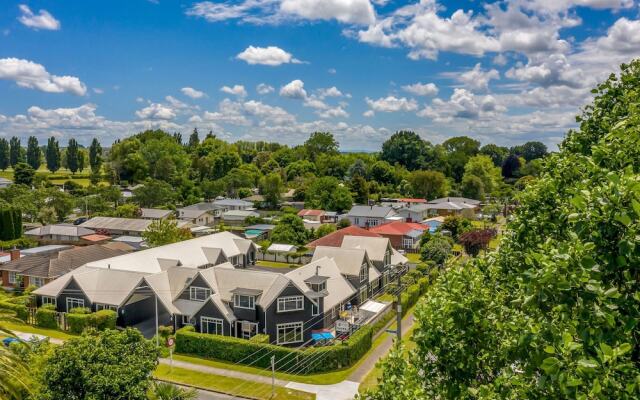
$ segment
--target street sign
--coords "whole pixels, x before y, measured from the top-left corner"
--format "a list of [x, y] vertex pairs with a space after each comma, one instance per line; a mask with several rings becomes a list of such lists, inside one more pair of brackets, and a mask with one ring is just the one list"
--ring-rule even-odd
[[342, 320], [337, 320], [336, 322], [335, 329], [337, 333], [350, 333], [351, 331], [350, 323], [348, 321]]

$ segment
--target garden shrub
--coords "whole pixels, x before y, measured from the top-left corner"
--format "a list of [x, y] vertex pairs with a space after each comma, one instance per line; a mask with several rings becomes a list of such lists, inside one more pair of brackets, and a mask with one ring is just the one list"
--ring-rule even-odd
[[80, 334], [87, 328], [92, 326], [93, 318], [91, 314], [77, 313], [69, 312], [66, 317], [70, 333], [76, 334]]
[[36, 325], [43, 328], [56, 329], [58, 328], [58, 323], [57, 323], [55, 306], [51, 304], [46, 304], [37, 309], [35, 316], [36, 320]]
[[14, 299], [8, 300], [0, 301], [0, 310], [6, 310], [15, 312], [15, 317], [21, 320], [26, 322], [28, 318], [28, 309], [25, 304], [23, 304], [12, 301], [10, 301]]
[[101, 331], [107, 329], [115, 329], [116, 326], [117, 314], [114, 310], [100, 310], [93, 314], [89, 314], [93, 316], [93, 324], [97, 330]]
[[265, 334], [258, 334], [250, 338], [250, 341], [258, 343], [267, 343], [267, 345], [270, 341], [270, 339], [269, 335]]

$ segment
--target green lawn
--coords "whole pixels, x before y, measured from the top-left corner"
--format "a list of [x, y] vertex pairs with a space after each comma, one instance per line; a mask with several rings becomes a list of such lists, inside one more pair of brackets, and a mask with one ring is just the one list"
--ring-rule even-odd
[[14, 322], [3, 322], [2, 324], [7, 330], [13, 331], [43, 335], [54, 338], [63, 340], [67, 340], [75, 337], [75, 336], [59, 330], [41, 328], [26, 324], [22, 323]]
[[[359, 387], [359, 392], [363, 394], [366, 390], [377, 386], [379, 378], [381, 378], [382, 374], [382, 370], [378, 363], [375, 368], [371, 371], [369, 373], [361, 383]], [[407, 330], [402, 336], [402, 340], [404, 347], [404, 353], [407, 357], [409, 352], [415, 347], [415, 342], [412, 341], [412, 334], [416, 327], [416, 323], [415, 322], [411, 329]], [[396, 328], [396, 323], [394, 323], [388, 328], [392, 330]], [[409, 312], [413, 312], [416, 306], [413, 306]], [[382, 361], [383, 357], [380, 361]]]
[[[67, 169], [61, 169], [53, 173], [47, 170], [44, 164], [36, 171], [36, 175], [42, 177], [46, 177], [52, 184], [61, 185], [67, 181], [70, 180], [84, 187], [88, 187], [91, 184], [89, 179], [90, 175], [90, 168], [85, 168], [83, 172], [77, 172], [73, 174]], [[0, 171], [0, 177], [13, 180], [13, 170], [10, 168], [4, 171]], [[101, 181], [103, 182], [108, 183], [105, 181]]]
[[315, 394], [275, 386], [275, 396], [271, 398], [271, 385], [260, 383], [247, 381], [240, 379], [204, 373], [175, 367], [171, 370], [169, 366], [160, 364], [154, 373], [154, 377], [163, 380], [185, 385], [194, 386], [198, 388], [211, 390], [235, 396], [242, 396], [256, 399], [309, 400], [315, 399]]
[[286, 263], [273, 261], [257, 260], [256, 263], [257, 266], [271, 267], [274, 268], [285, 268], [290, 269], [291, 264], [292, 265], [296, 265], [293, 263]]
[[409, 262], [415, 263], [419, 263], [420, 261], [420, 253], [408, 253], [404, 255], [408, 258]]

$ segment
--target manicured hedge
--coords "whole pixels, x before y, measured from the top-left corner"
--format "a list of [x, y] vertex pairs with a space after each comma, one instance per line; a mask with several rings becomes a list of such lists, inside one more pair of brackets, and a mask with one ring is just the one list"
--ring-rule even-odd
[[49, 304], [41, 307], [37, 309], [35, 316], [36, 320], [36, 325], [40, 327], [54, 329], [58, 329], [58, 323], [57, 323], [55, 307]]
[[270, 342], [270, 338], [269, 335], [263, 334], [258, 334], [248, 339], [251, 341], [259, 343], [268, 343]]
[[[115, 329], [117, 314], [111, 310], [102, 310], [95, 313], [83, 313], [71, 312], [66, 315], [70, 333], [81, 334], [86, 328], [91, 327], [99, 330], [110, 329]], [[78, 312], [84, 312], [79, 309]]]
[[6, 310], [15, 312], [17, 318], [21, 320], [26, 322], [28, 318], [28, 309], [26, 305], [14, 302], [8, 300], [0, 301], [0, 310]]

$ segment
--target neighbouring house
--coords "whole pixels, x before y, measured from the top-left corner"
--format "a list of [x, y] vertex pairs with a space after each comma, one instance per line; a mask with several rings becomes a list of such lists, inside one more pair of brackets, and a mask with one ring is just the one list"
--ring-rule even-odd
[[246, 239], [250, 239], [256, 241], [261, 240], [268, 239], [270, 235], [272, 230], [274, 229], [276, 225], [270, 224], [255, 224], [253, 225], [247, 226], [243, 233]]
[[342, 243], [345, 236], [360, 236], [377, 237], [381, 237], [381, 236], [368, 230], [359, 227], [354, 225], [352, 225], [333, 232], [311, 242], [304, 246], [310, 249], [315, 248], [319, 246], [325, 246], [340, 247]]
[[[203, 215], [204, 212], [207, 212], [213, 216], [213, 218], [220, 218], [222, 214], [225, 210], [223, 206], [219, 206], [211, 202], [202, 202], [194, 204], [188, 206], [177, 209], [177, 217], [180, 219], [184, 218], [191, 219], [196, 218], [200, 215]], [[213, 219], [211, 219], [209, 223], [213, 223]], [[202, 212], [199, 215], [198, 211]]]
[[254, 210], [254, 205], [252, 202], [239, 199], [232, 199], [224, 198], [222, 199], [217, 199], [213, 201], [213, 204], [218, 207], [220, 207], [223, 213], [227, 211], [234, 210]]
[[428, 202], [428, 206], [430, 209], [430, 215], [438, 215], [442, 216], [453, 215], [462, 215], [470, 218], [473, 217], [480, 208], [481, 201], [460, 197], [447, 197], [432, 200]]
[[77, 226], [72, 224], [55, 224], [38, 227], [24, 232], [25, 237], [32, 239], [41, 244], [70, 244], [75, 245], [86, 244], [90, 244], [90, 241], [82, 240], [84, 236], [92, 235], [96, 233], [94, 230], [81, 226]]
[[378, 283], [373, 285], [373, 290], [378, 290], [378, 288], [384, 288], [392, 277], [397, 273], [404, 273], [407, 265], [408, 259], [393, 248], [389, 239], [384, 237], [354, 236], [344, 236], [342, 243], [340, 247], [348, 249], [362, 249], [366, 251], [369, 259], [380, 274], [380, 278], [378, 279]]
[[409, 222], [418, 222], [423, 220], [429, 217], [432, 209], [430, 205], [425, 203], [417, 203], [413, 204], [400, 208], [395, 211], [401, 216], [404, 221]]
[[182, 208], [177, 210], [178, 219], [182, 221], [186, 221], [196, 225], [203, 226], [209, 226], [215, 224], [215, 214], [212, 210], [194, 209]]
[[[128, 218], [106, 217], [94, 217], [79, 225], [80, 227], [92, 229], [99, 232], [119, 236], [141, 236], [154, 221], [150, 220]], [[177, 220], [175, 222], [179, 228], [189, 228], [190, 226], [189, 222]]]
[[299, 345], [310, 341], [312, 330], [329, 328], [357, 293], [353, 287], [343, 275], [333, 259], [324, 257], [285, 274], [247, 269], [255, 260], [256, 245], [226, 231], [215, 234], [85, 264], [35, 291], [38, 304], [55, 304], [58, 310], [63, 312], [75, 307], [88, 307], [93, 310], [111, 309], [117, 312], [119, 326], [153, 326], [157, 307], [159, 324], [177, 327], [192, 325], [198, 332], [231, 336], [248, 339], [259, 333], [267, 334], [272, 342], [281, 345]]
[[13, 182], [13, 181], [9, 179], [1, 177], [0, 178], [0, 188], [6, 188], [14, 183]]
[[148, 246], [143, 238], [139, 236], [123, 236], [125, 235], [112, 239], [112, 243], [120, 243], [128, 245], [137, 250], [149, 247]]
[[419, 223], [398, 221], [394, 221], [389, 223], [370, 228], [370, 231], [378, 234], [389, 239], [393, 248], [412, 252], [417, 249], [421, 238], [425, 231], [428, 230], [428, 227]]
[[174, 211], [170, 210], [163, 209], [145, 208], [140, 209], [141, 213], [140, 218], [143, 219], [153, 220], [157, 220], [169, 218], [174, 215]]
[[424, 225], [428, 228], [430, 233], [435, 233], [438, 228], [444, 221], [446, 217], [440, 216], [436, 216], [438, 217], [434, 217], [428, 218], [420, 222], [420, 224]]
[[356, 225], [362, 227], [371, 227], [383, 224], [387, 222], [401, 218], [392, 207], [382, 206], [373, 206], [357, 205], [352, 207], [350, 211], [346, 215], [352, 225]]
[[358, 305], [362, 304], [368, 299], [375, 294], [379, 287], [378, 284], [380, 274], [369, 258], [365, 249], [344, 248], [327, 246], [316, 246], [313, 256], [312, 262], [326, 257], [332, 259], [338, 267], [341, 273], [355, 289], [358, 294], [352, 303]]
[[322, 222], [322, 219], [325, 214], [325, 210], [311, 209], [301, 209], [296, 215], [304, 220], [319, 222]]
[[276, 254], [285, 254], [297, 251], [297, 247], [295, 245], [287, 244], [282, 244], [272, 243], [266, 250], [266, 252]]
[[259, 213], [254, 211], [248, 210], [230, 210], [222, 214], [222, 219], [225, 224], [232, 225], [243, 225], [246, 218], [251, 217], [259, 217], [260, 215]]
[[58, 252], [21, 256], [20, 250], [11, 250], [12, 258], [10, 262], [0, 266], [4, 288], [26, 288], [30, 286], [40, 287], [53, 280], [89, 262], [121, 255], [128, 253], [126, 249], [115, 248], [105, 245], [95, 245], [79, 247], [63, 250]]

